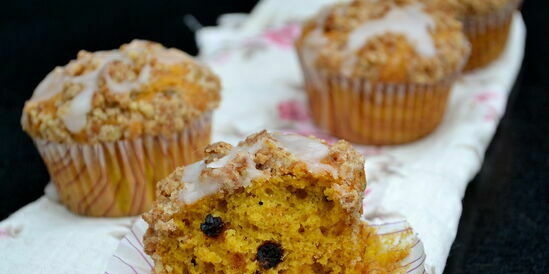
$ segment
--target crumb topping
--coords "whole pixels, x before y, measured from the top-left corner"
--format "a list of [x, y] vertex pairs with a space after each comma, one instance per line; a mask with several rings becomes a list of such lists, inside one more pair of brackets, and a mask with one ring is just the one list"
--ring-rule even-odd
[[417, 0], [396, 0], [380, 1], [356, 0], [349, 3], [339, 3], [325, 9], [305, 23], [302, 34], [296, 43], [305, 66], [319, 68], [330, 74], [351, 77], [363, 77], [373, 81], [433, 83], [459, 71], [467, 59], [470, 49], [469, 43], [461, 31], [463, 25], [445, 12]]
[[77, 57], [65, 66], [55, 68], [36, 88], [31, 99], [26, 102], [23, 113], [22, 126], [32, 137], [63, 143], [73, 142], [92, 143], [134, 138], [144, 134], [156, 135], [171, 134], [183, 129], [189, 123], [217, 107], [220, 97], [220, 81], [210, 70], [179, 50], [166, 48], [154, 42], [135, 40], [115, 50], [94, 52], [80, 51]]
[[364, 158], [345, 141], [341, 141], [331, 146], [316, 138], [303, 136], [278, 133], [270, 133], [263, 131], [249, 137], [234, 148], [226, 143], [218, 143], [211, 145], [205, 150], [207, 154], [206, 159], [185, 167], [176, 181], [169, 179], [159, 185], [160, 190], [168, 186], [171, 191], [159, 191], [168, 194], [169, 200], [176, 200], [185, 204], [192, 204], [206, 196], [218, 193], [231, 193], [241, 188], [249, 186], [254, 179], [261, 178], [267, 179], [270, 177], [295, 172], [296, 169], [314, 176], [328, 176], [341, 184], [336, 189], [340, 197], [346, 197], [341, 200], [345, 207], [355, 209], [360, 206], [362, 199], [362, 193], [365, 186], [364, 165]]

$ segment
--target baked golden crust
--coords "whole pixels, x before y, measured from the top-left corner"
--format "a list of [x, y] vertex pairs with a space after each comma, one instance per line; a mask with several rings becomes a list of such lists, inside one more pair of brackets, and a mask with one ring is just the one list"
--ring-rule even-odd
[[[331, 75], [344, 75], [348, 77], [359, 77], [373, 81], [397, 83], [409, 82], [420, 83], [433, 83], [459, 72], [467, 59], [470, 49], [469, 43], [463, 33], [461, 23], [445, 12], [429, 4], [414, 0], [396, 0], [378, 1], [356, 0], [349, 3], [342, 3], [329, 7], [305, 23], [301, 37], [297, 40], [296, 45], [302, 56], [313, 53], [313, 59], [310, 65]], [[429, 33], [436, 51], [434, 55], [421, 55], [411, 42], [402, 33], [390, 32], [374, 36], [355, 50], [348, 50], [349, 41], [353, 32], [359, 28], [382, 18], [397, 7], [404, 8], [420, 4], [424, 13], [433, 19], [434, 27], [429, 27]], [[316, 35], [315, 41], [311, 42], [311, 37]]]
[[32, 98], [26, 102], [23, 112], [22, 123], [23, 129], [34, 138], [61, 143], [89, 143], [108, 142], [139, 137], [145, 135], [170, 135], [183, 129], [193, 121], [212, 111], [218, 106], [220, 98], [220, 80], [206, 67], [179, 50], [165, 48], [160, 44], [147, 41], [135, 40], [130, 43], [123, 45], [117, 50], [91, 53], [84, 51], [78, 52], [78, 58], [65, 66], [54, 69], [37, 88]]

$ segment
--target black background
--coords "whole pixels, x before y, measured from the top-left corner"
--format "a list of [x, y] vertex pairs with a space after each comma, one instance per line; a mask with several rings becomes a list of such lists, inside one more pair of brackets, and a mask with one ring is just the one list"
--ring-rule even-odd
[[[193, 33], [184, 25], [183, 16], [192, 13], [203, 25], [214, 25], [219, 14], [231, 12], [249, 12], [256, 3], [252, 0], [237, 1], [219, 0], [181, 0], [177, 1], [39, 1], [22, 1], [2, 3], [0, 12], [0, 220], [19, 208], [41, 196], [49, 177], [30, 139], [21, 131], [19, 121], [24, 101], [30, 97], [35, 86], [54, 66], [66, 64], [81, 49], [94, 51], [114, 48], [135, 38], [148, 39], [160, 42], [167, 46], [180, 48], [192, 54], [196, 53]], [[549, 57], [549, 2], [540, 0], [526, 0], [523, 11], [528, 31], [526, 55], [522, 71], [510, 99], [507, 112], [489, 149], [482, 170], [468, 188], [464, 203], [464, 210], [457, 238], [452, 248], [445, 273], [549, 273], [548, 185], [549, 181]]]

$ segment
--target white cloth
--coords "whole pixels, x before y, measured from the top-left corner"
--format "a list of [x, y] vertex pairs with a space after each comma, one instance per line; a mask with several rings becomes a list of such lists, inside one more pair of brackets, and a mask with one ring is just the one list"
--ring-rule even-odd
[[[371, 219], [393, 217], [407, 219], [422, 240], [427, 254], [426, 262], [431, 273], [442, 273], [456, 232], [461, 212], [461, 203], [467, 184], [479, 170], [486, 149], [504, 112], [508, 96], [519, 70], [524, 53], [525, 27], [521, 17], [517, 13], [512, 28], [509, 45], [502, 57], [487, 68], [465, 76], [455, 85], [445, 119], [436, 132], [415, 143], [394, 147], [358, 147], [367, 157], [366, 167], [369, 184], [365, 201], [365, 215]], [[295, 21], [311, 14], [321, 5], [335, 0], [263, 0], [250, 15], [231, 15], [220, 18], [220, 26], [201, 29], [197, 35], [202, 60], [207, 63], [221, 76], [224, 88], [222, 105], [214, 117], [214, 141], [222, 140], [234, 143], [249, 134], [264, 128], [314, 134], [324, 138], [332, 138], [313, 128], [307, 114], [300, 70], [292, 46], [292, 39], [300, 31]], [[60, 273], [83, 274], [102, 273], [121, 239], [135, 220], [131, 218], [111, 219], [87, 218], [73, 215], [51, 199], [42, 197], [14, 214], [0, 224], [0, 273]]]

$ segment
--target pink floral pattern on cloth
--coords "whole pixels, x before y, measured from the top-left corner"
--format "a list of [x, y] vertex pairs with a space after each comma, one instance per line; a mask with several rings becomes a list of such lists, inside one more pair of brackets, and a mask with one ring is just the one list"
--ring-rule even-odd
[[276, 46], [283, 49], [293, 49], [293, 45], [295, 40], [299, 35], [301, 31], [301, 26], [298, 24], [293, 22], [278, 28], [269, 29], [264, 32], [262, 36], [268, 44]]
[[474, 103], [484, 108], [484, 112], [483, 119], [488, 122], [492, 122], [498, 120], [503, 114], [502, 101], [507, 99], [502, 97], [501, 92], [497, 92], [488, 90], [490, 91], [485, 91], [481, 92], [474, 96]]
[[0, 240], [5, 239], [11, 239], [15, 238], [21, 233], [22, 229], [23, 228], [19, 227], [7, 226], [9, 227], [0, 228]]
[[301, 102], [297, 100], [288, 100], [280, 102], [277, 106], [278, 114], [278, 118], [282, 120], [297, 122], [309, 122], [311, 118], [310, 117], [308, 108]]
[[250, 59], [269, 48], [274, 48], [286, 51], [293, 51], [294, 42], [301, 32], [301, 25], [295, 22], [289, 22], [279, 27], [269, 28], [257, 35], [247, 38], [235, 43], [226, 43], [214, 53], [207, 57], [209, 62], [216, 64], [222, 64], [228, 61], [234, 54], [239, 53], [246, 59]]

